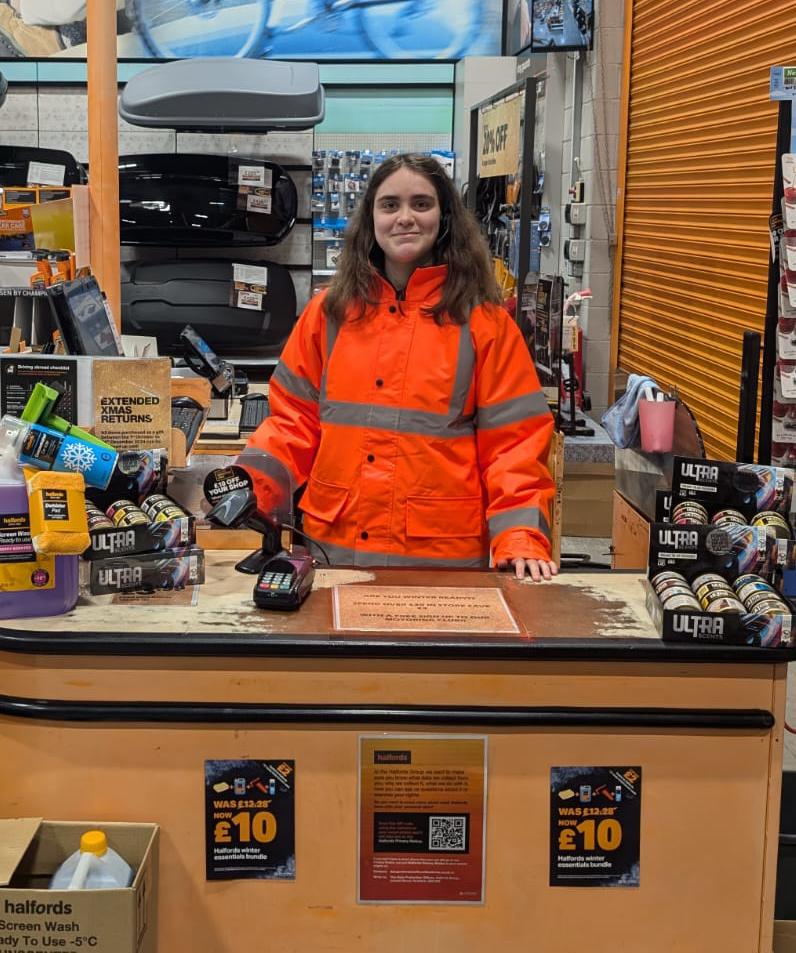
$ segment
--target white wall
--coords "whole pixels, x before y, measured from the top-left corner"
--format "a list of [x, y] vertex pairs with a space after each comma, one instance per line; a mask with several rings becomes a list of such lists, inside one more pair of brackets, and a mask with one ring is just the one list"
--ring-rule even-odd
[[[575, 80], [575, 56], [583, 56], [583, 71], [580, 143], [577, 153], [584, 182], [587, 222], [578, 235], [587, 239], [583, 278], [574, 280], [569, 291], [590, 286], [594, 298], [581, 309], [586, 345], [587, 390], [592, 399], [596, 417], [613, 401], [608, 394], [608, 377], [610, 357], [612, 276], [616, 231], [615, 210], [623, 43], [624, 0], [602, 0], [597, 5], [594, 50], [584, 54], [548, 54], [548, 59], [566, 57], [566, 101], [564, 116], [562, 194], [566, 203], [570, 180], [574, 115], [572, 96]], [[560, 273], [566, 275], [562, 240]], [[570, 229], [564, 225], [562, 239], [568, 237]]]

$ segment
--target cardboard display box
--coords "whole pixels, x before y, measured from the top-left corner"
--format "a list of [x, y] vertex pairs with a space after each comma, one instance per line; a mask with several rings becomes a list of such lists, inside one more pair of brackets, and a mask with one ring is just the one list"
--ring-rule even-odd
[[774, 926], [774, 938], [773, 953], [796, 953], [796, 921], [780, 920], [776, 920]]
[[698, 641], [719, 644], [748, 645], [758, 647], [777, 647], [781, 645], [790, 645], [796, 622], [792, 613], [784, 613], [771, 616], [751, 612], [743, 613], [723, 613], [684, 609], [667, 609], [663, 607], [649, 579], [645, 583], [647, 609], [663, 641], [678, 642], [691, 642]]
[[[36, 948], [86, 949], [96, 953], [155, 953], [157, 937], [158, 826], [154, 824], [89, 822], [55, 822], [32, 818], [0, 820], [0, 949], [28, 949], [27, 939], [37, 939]], [[104, 830], [110, 844], [134, 869], [134, 880], [129, 888], [67, 891], [47, 889], [51, 876], [64, 860], [78, 848], [81, 834], [90, 829]]]

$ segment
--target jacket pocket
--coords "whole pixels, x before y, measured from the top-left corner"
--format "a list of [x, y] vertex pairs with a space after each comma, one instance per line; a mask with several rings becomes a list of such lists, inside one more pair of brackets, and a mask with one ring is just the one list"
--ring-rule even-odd
[[343, 486], [324, 482], [310, 477], [299, 507], [308, 515], [323, 522], [332, 523], [337, 519], [349, 495], [349, 489]]
[[481, 536], [483, 531], [483, 518], [482, 499], [479, 495], [468, 497], [408, 497], [406, 504], [406, 537], [427, 538], [436, 537], [453, 538]]

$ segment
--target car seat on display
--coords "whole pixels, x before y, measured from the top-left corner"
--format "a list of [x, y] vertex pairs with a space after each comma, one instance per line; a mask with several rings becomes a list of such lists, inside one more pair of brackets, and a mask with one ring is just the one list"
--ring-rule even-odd
[[[296, 186], [286, 171], [278, 164], [261, 159], [207, 154], [164, 153], [123, 156], [119, 158], [120, 232], [122, 245], [181, 246], [205, 247], [277, 244], [289, 233], [295, 223], [298, 202]], [[248, 176], [252, 176], [253, 185], [241, 184]]]
[[232, 303], [233, 262], [223, 259], [171, 259], [164, 261], [146, 261], [130, 262], [122, 264], [122, 329], [124, 333], [157, 337], [160, 353], [183, 353], [178, 336], [187, 323], [217, 352], [226, 354], [276, 348], [283, 344], [296, 320], [296, 293], [290, 272], [285, 266], [261, 260], [246, 263], [267, 269], [267, 292], [263, 299], [263, 310], [234, 307]]

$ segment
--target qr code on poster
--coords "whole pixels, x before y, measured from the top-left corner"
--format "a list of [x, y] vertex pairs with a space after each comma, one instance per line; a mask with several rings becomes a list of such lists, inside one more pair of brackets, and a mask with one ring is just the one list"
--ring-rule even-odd
[[430, 816], [429, 839], [429, 849], [445, 851], [466, 851], [466, 816]]

